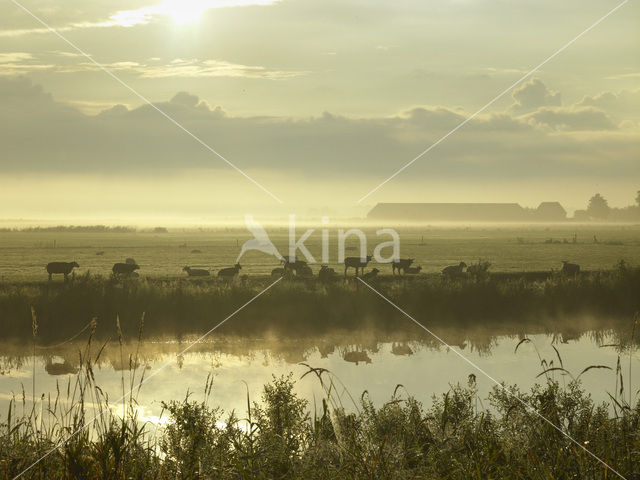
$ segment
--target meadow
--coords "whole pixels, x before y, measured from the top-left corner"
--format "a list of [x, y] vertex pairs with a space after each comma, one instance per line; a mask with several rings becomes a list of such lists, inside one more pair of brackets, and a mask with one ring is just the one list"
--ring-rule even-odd
[[[481, 225], [461, 227], [443, 226], [397, 227], [401, 242], [400, 256], [415, 258], [415, 265], [423, 266], [423, 273], [438, 273], [444, 266], [464, 261], [469, 264], [481, 258], [492, 262], [492, 271], [503, 272], [559, 270], [563, 259], [580, 264], [584, 270], [609, 269], [621, 260], [640, 265], [640, 225], [563, 225], [529, 225], [511, 226]], [[0, 232], [0, 281], [9, 282], [46, 280], [45, 264], [52, 261], [78, 261], [78, 275], [89, 271], [93, 274], [108, 276], [114, 263], [133, 257], [141, 267], [140, 276], [159, 278], [173, 278], [185, 276], [181, 269], [186, 265], [200, 266], [214, 270], [233, 265], [244, 242], [252, 237], [245, 227], [202, 230], [171, 230], [167, 233], [156, 233], [152, 231], [95, 233], [77, 232]], [[376, 229], [390, 226], [356, 225], [330, 227], [329, 233], [329, 265], [341, 272], [337, 257], [337, 229], [361, 227], [366, 234], [369, 254], [377, 243], [390, 238], [376, 235]], [[267, 275], [279, 264], [275, 258], [259, 252], [249, 252], [241, 259], [242, 273], [252, 275]], [[321, 235], [319, 225], [298, 226], [297, 238], [308, 228], [316, 228], [305, 244], [318, 260], [321, 256]], [[288, 231], [280, 226], [266, 227], [272, 240], [281, 252], [286, 254]], [[346, 255], [359, 255], [359, 245], [355, 237], [348, 237]], [[381, 266], [382, 273], [391, 273], [390, 265]], [[572, 243], [575, 234], [577, 243]]]

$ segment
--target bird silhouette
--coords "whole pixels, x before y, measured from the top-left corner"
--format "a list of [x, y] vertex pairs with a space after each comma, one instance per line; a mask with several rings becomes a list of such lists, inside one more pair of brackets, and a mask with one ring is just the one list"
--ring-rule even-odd
[[240, 259], [246, 251], [257, 250], [274, 256], [281, 260], [284, 258], [279, 252], [275, 246], [271, 241], [267, 233], [261, 225], [254, 219], [252, 215], [245, 215], [245, 224], [247, 228], [254, 236], [254, 238], [246, 241], [242, 246], [241, 251], [237, 258], [236, 263], [238, 263]]

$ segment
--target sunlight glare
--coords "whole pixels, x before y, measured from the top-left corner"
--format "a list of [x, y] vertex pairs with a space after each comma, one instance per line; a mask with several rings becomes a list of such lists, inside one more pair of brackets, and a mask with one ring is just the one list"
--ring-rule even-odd
[[175, 23], [181, 25], [198, 22], [202, 15], [206, 10], [216, 8], [255, 5], [265, 5], [274, 3], [278, 0], [163, 0], [158, 9], [159, 13], [171, 16]]

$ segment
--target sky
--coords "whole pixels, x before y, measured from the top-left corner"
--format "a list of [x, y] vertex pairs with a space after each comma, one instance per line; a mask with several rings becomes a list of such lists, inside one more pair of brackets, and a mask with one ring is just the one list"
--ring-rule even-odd
[[[181, 0], [87, 1], [12, 0], [0, 2], [0, 218], [107, 220], [117, 223], [148, 218], [195, 222], [244, 214], [362, 216], [377, 202], [520, 202], [524, 207], [558, 199], [569, 211], [584, 207], [590, 196], [599, 191], [614, 207], [633, 204], [640, 180], [640, 5], [628, 2], [475, 117], [468, 118], [620, 3], [615, 1], [445, 0], [392, 2], [373, 0]], [[361, 198], [466, 119], [466, 124], [365, 199]], [[91, 60], [44, 27], [26, 9], [90, 56]]]

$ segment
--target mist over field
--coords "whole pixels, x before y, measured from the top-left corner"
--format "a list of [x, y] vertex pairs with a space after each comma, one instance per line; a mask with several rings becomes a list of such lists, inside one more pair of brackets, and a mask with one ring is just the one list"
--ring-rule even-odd
[[110, 2], [10, 0], [0, 7], [0, 478], [179, 479], [365, 479], [412, 478], [460, 480], [498, 478], [553, 480], [639, 478], [640, 372], [640, 56], [639, 3], [628, 0], [592, 0], [495, 2], [490, 0], [114, 0]]

